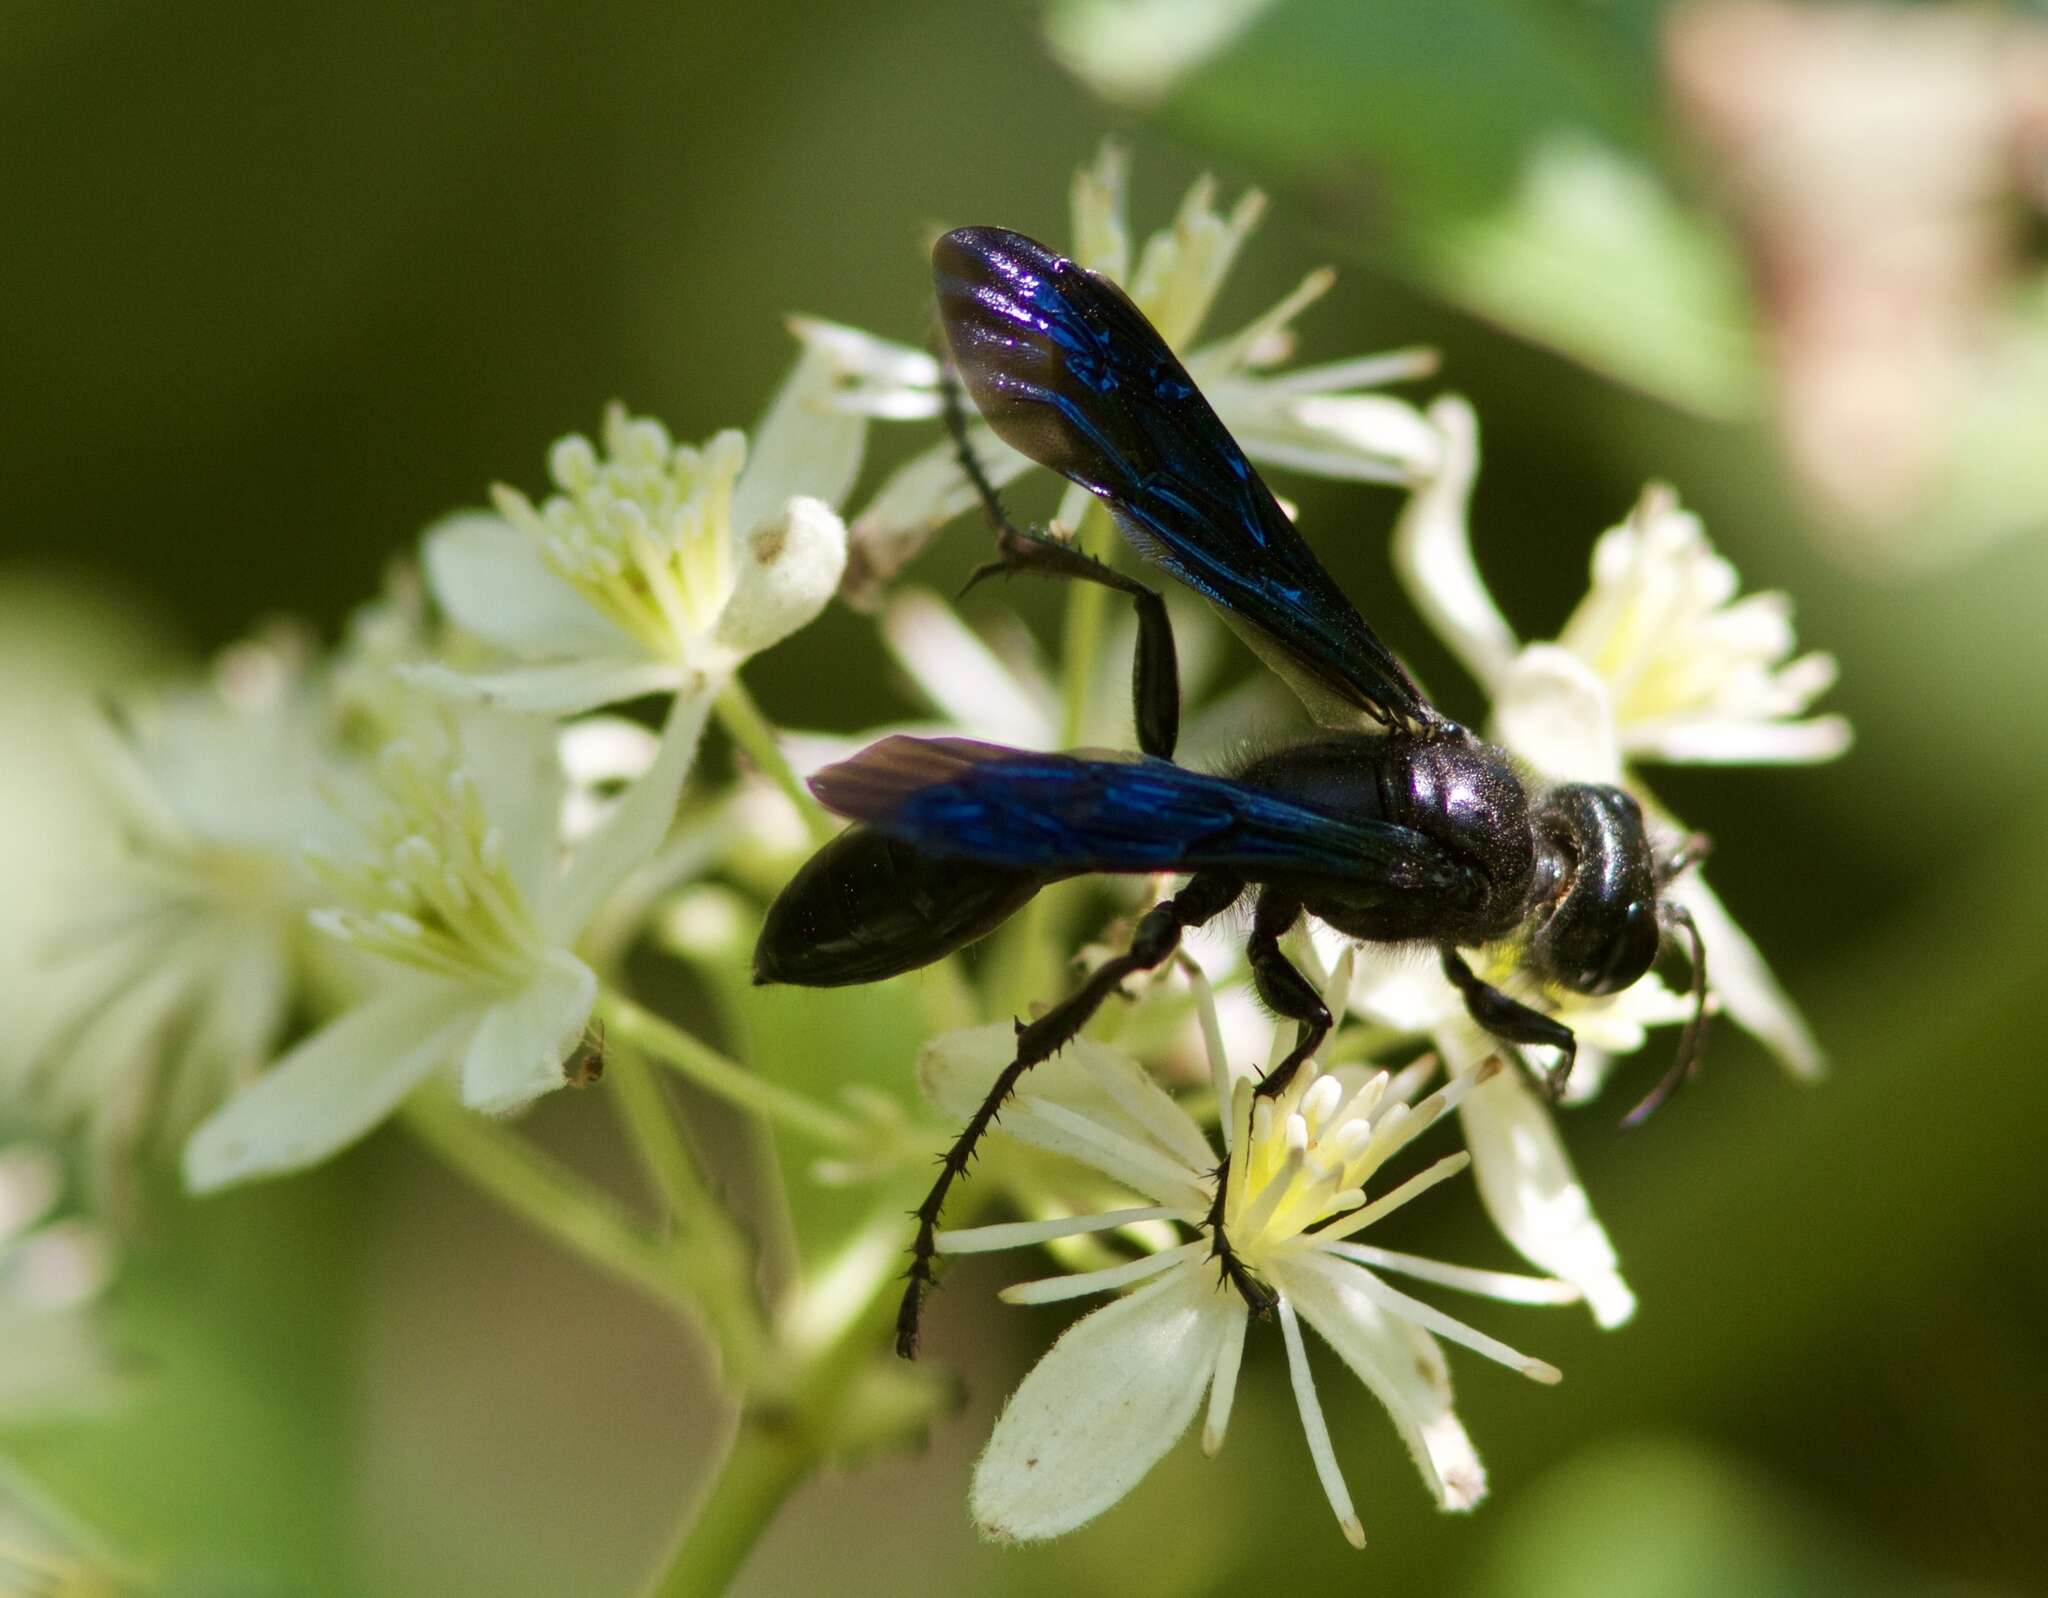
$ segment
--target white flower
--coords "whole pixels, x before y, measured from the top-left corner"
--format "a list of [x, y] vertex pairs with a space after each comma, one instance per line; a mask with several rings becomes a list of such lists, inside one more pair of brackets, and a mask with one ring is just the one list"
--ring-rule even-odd
[[117, 1399], [120, 1382], [117, 1355], [105, 1336], [94, 1307], [113, 1276], [114, 1253], [105, 1229], [79, 1217], [56, 1217], [64, 1181], [61, 1163], [49, 1149], [21, 1142], [0, 1146], [0, 1349], [0, 1424], [20, 1426], [102, 1409]]
[[[1527, 1260], [1576, 1287], [1601, 1326], [1616, 1327], [1633, 1316], [1636, 1301], [1620, 1274], [1618, 1256], [1572, 1167], [1549, 1108], [1520, 1069], [1496, 1076], [1461, 1102], [1460, 1117], [1482, 1201], [1502, 1234]], [[1516, 1059], [1521, 1052], [1486, 1033], [1472, 1021], [1459, 994], [1435, 964], [1402, 951], [1359, 949], [1349, 1008], [1378, 1023], [1428, 1037], [1452, 1078], [1477, 1074], [1496, 1058]], [[1684, 1022], [1691, 1013], [1690, 999], [1671, 990], [1654, 974], [1611, 997], [1592, 997], [1560, 990], [1537, 993], [1506, 950], [1492, 950], [1474, 966], [1481, 978], [1552, 1013], [1578, 1036], [1580, 1047], [1565, 1098], [1577, 1102], [1596, 1094], [1615, 1056], [1633, 1053], [1645, 1043], [1646, 1027]], [[1523, 1062], [1536, 1071], [1553, 1063], [1548, 1050]]]
[[94, 743], [104, 793], [116, 817], [122, 853], [74, 884], [66, 914], [40, 929], [32, 954], [45, 990], [28, 1024], [26, 1055], [36, 1088], [60, 1114], [85, 1120], [102, 1174], [118, 1171], [152, 1130], [175, 1141], [268, 1062], [294, 1007], [336, 986], [346, 964], [305, 923], [315, 900], [295, 861], [301, 845], [340, 838], [331, 798], [364, 780], [360, 763], [336, 736], [325, 675], [305, 668], [302, 641], [281, 633], [227, 650], [206, 682], [133, 698]]
[[866, 419], [829, 402], [835, 366], [830, 351], [814, 346], [805, 351], [749, 447], [739, 431], [721, 431], [700, 448], [674, 443], [661, 423], [610, 409], [600, 445], [574, 434], [553, 446], [548, 466], [557, 491], [537, 506], [509, 487], [495, 490], [497, 514], [468, 513], [443, 522], [425, 536], [424, 562], [435, 597], [454, 621], [514, 662], [500, 669], [464, 673], [438, 663], [408, 668], [416, 681], [439, 692], [504, 708], [569, 713], [656, 693], [713, 697], [736, 666], [813, 619], [837, 590], [846, 560], [846, 531], [834, 509], [858, 470]]
[[511, 1110], [564, 1082], [563, 1063], [582, 1038], [596, 994], [596, 976], [571, 946], [612, 890], [656, 849], [666, 832], [704, 720], [704, 701], [677, 696], [655, 761], [562, 867], [558, 861], [566, 785], [554, 725], [540, 719], [486, 711], [417, 717], [413, 733], [386, 746], [375, 763], [380, 792], [356, 854], [318, 850], [307, 861], [331, 898], [313, 917], [320, 929], [383, 962], [389, 978], [381, 988], [300, 1043], [202, 1125], [184, 1150], [186, 1184], [197, 1191], [312, 1165], [369, 1131], [431, 1073], [453, 1066], [464, 1102], [484, 1112]]
[[[1207, 1393], [1204, 1452], [1222, 1446], [1249, 1320], [1245, 1299], [1221, 1282], [1208, 1228], [1218, 1159], [1201, 1127], [1127, 1055], [1084, 1038], [1029, 1074], [1002, 1114], [1002, 1132], [1094, 1167], [1145, 1199], [1104, 1213], [942, 1232], [942, 1252], [973, 1252], [1117, 1230], [1152, 1250], [1117, 1266], [1017, 1285], [1003, 1295], [1012, 1302], [1043, 1303], [1145, 1284], [1069, 1328], [1010, 1398], [974, 1474], [971, 1510], [988, 1535], [1018, 1541], [1054, 1536], [1082, 1525], [1126, 1494], [1186, 1429]], [[1273, 1290], [1298, 1407], [1319, 1481], [1348, 1539], [1364, 1543], [1315, 1389], [1298, 1323], [1306, 1318], [1387, 1409], [1440, 1508], [1468, 1509], [1485, 1493], [1484, 1471], [1454, 1411], [1439, 1336], [1549, 1383], [1558, 1373], [1389, 1286], [1380, 1273], [1393, 1272], [1505, 1300], [1554, 1303], [1576, 1296], [1566, 1284], [1442, 1265], [1357, 1242], [1363, 1229], [1466, 1164], [1454, 1154], [1368, 1200], [1366, 1189], [1393, 1155], [1471, 1092], [1483, 1076], [1462, 1076], [1415, 1106], [1399, 1099], [1386, 1074], [1304, 1068], [1276, 1101], [1260, 1100], [1211, 1055], [1230, 1113], [1225, 1233], [1241, 1261]], [[1015, 1049], [1013, 1029], [996, 1025], [935, 1038], [921, 1060], [927, 1091], [941, 1110], [965, 1116]]]
[[[1591, 589], [1554, 643], [1521, 644], [1476, 572], [1468, 532], [1469, 497], [1478, 462], [1476, 421], [1464, 400], [1445, 397], [1428, 412], [1443, 439], [1442, 469], [1412, 499], [1396, 531], [1396, 561], [1413, 599], [1491, 698], [1496, 739], [1551, 779], [1625, 784], [1675, 836], [1685, 829], [1661, 811], [1626, 765], [1633, 760], [1712, 762], [1810, 762], [1834, 758], [1849, 746], [1850, 728], [1839, 715], [1796, 720], [1835, 677], [1832, 660], [1818, 653], [1794, 659], [1788, 600], [1775, 592], [1738, 599], [1734, 569], [1711, 551], [1697, 517], [1681, 511], [1668, 488], [1648, 488], [1626, 522], [1601, 536], [1594, 553]], [[1736, 1022], [1769, 1046], [1798, 1075], [1815, 1075], [1824, 1062], [1811, 1033], [1758, 954], [1694, 868], [1670, 889], [1700, 926], [1714, 998]]]
[[[1254, 461], [1327, 477], [1413, 483], [1436, 469], [1438, 441], [1412, 406], [1366, 389], [1427, 374], [1435, 365], [1428, 352], [1407, 351], [1276, 372], [1293, 350], [1292, 320], [1336, 281], [1329, 269], [1313, 272], [1286, 298], [1235, 334], [1189, 349], [1246, 237], [1264, 210], [1263, 196], [1250, 192], [1227, 215], [1214, 209], [1215, 185], [1205, 178], [1191, 187], [1171, 227], [1151, 235], [1133, 256], [1126, 218], [1124, 157], [1118, 148], [1106, 145], [1094, 164], [1077, 174], [1072, 190], [1072, 258], [1122, 285], [1176, 352], [1225, 425]], [[893, 474], [854, 521], [851, 590], [869, 596], [911, 560], [936, 528], [975, 503], [950, 441], [932, 447]], [[842, 401], [848, 408], [890, 419], [938, 416], [940, 365], [931, 355], [829, 323], [802, 322], [797, 331], [848, 379]], [[1032, 464], [978, 424], [971, 431], [972, 444], [998, 487], [1020, 475]], [[1073, 487], [1062, 502], [1057, 524], [1074, 528], [1088, 498]]]

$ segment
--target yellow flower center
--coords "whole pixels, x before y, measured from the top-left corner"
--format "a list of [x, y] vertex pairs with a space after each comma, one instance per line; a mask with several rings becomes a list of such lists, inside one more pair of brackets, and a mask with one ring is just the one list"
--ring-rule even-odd
[[700, 448], [675, 444], [659, 421], [631, 416], [615, 405], [606, 413], [602, 452], [581, 434], [562, 439], [550, 453], [550, 474], [559, 490], [538, 506], [504, 486], [493, 491], [497, 506], [508, 522], [537, 539], [546, 563], [591, 605], [657, 657], [687, 663], [695, 645], [714, 627], [734, 587], [735, 572], [731, 508], [733, 489], [747, 458], [745, 436], [736, 430], [720, 431]]

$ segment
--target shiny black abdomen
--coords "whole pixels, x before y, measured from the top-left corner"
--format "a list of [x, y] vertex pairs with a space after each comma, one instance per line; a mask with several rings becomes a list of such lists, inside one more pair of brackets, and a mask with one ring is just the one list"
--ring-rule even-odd
[[1340, 881], [1321, 879], [1286, 884], [1312, 913], [1347, 935], [1378, 942], [1430, 941], [1476, 945], [1504, 936], [1521, 924], [1530, 904], [1537, 864], [1528, 792], [1505, 752], [1461, 734], [1433, 737], [1366, 734], [1331, 735], [1256, 759], [1235, 775], [1248, 784], [1282, 793], [1348, 818], [1381, 819], [1409, 827], [1441, 846], [1469, 871], [1471, 886], [1462, 903], [1447, 903], [1440, 892], [1362, 891]]
[[755, 980], [818, 987], [868, 983], [927, 965], [991, 932], [1026, 903], [1046, 880], [1034, 875], [953, 858], [940, 859], [860, 825], [843, 832], [814, 855], [771, 905], [755, 952]]

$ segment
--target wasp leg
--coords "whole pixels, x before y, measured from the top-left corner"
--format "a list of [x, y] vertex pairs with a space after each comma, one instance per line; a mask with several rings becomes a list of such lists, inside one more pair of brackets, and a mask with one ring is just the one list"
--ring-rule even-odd
[[961, 467], [974, 488], [997, 538], [997, 559], [972, 572], [962, 593], [989, 577], [1019, 573], [1097, 584], [1130, 597], [1137, 613], [1138, 635], [1133, 664], [1133, 711], [1139, 746], [1145, 754], [1171, 759], [1178, 739], [1180, 692], [1175, 642], [1161, 594], [1061, 540], [1019, 528], [1010, 520], [970, 441], [956, 378], [948, 370], [941, 383], [946, 419]]
[[1237, 900], [1245, 886], [1239, 877], [1204, 872], [1196, 874], [1177, 895], [1154, 906], [1139, 921], [1128, 950], [1097, 968], [1080, 989], [1035, 1021], [1017, 1024], [1017, 1055], [1001, 1072], [955, 1142], [941, 1159], [939, 1177], [914, 1213], [918, 1223], [897, 1324], [897, 1353], [906, 1359], [916, 1356], [923, 1301], [933, 1282], [937, 1224], [951, 1184], [965, 1176], [977, 1145], [1024, 1074], [1072, 1041], [1106, 999], [1131, 975], [1155, 968], [1173, 954], [1185, 930], [1211, 920]]
[[[1258, 900], [1247, 951], [1255, 986], [1262, 1001], [1280, 1017], [1298, 1022], [1296, 1047], [1264, 1078], [1256, 1091], [1262, 1097], [1276, 1097], [1330, 1032], [1333, 1022], [1323, 999], [1283, 954], [1277, 941], [1299, 918], [1302, 908], [1299, 901], [1268, 893]], [[1229, 1244], [1225, 1225], [1230, 1161], [1227, 1157], [1216, 1171], [1216, 1194], [1206, 1221], [1212, 1237], [1211, 1257], [1217, 1260], [1224, 1280], [1237, 1289], [1254, 1315], [1268, 1312], [1276, 1302], [1274, 1293], [1255, 1278]]]
[[1459, 989], [1469, 1015], [1480, 1027], [1496, 1037], [1515, 1044], [1546, 1046], [1560, 1050], [1561, 1059], [1543, 1076], [1544, 1087], [1553, 1101], [1561, 1096], [1574, 1065], [1576, 1050], [1576, 1036], [1568, 1027], [1520, 1002], [1480, 979], [1451, 946], [1441, 950], [1442, 967], [1447, 978]]
[[1299, 1023], [1296, 1047], [1263, 1078], [1256, 1092], [1262, 1097], [1278, 1097], [1302, 1064], [1319, 1048], [1333, 1025], [1330, 1013], [1316, 989], [1298, 972], [1281, 951], [1278, 940], [1300, 918], [1301, 902], [1269, 893], [1259, 898], [1246, 950], [1256, 990], [1263, 1003], [1280, 1017]]

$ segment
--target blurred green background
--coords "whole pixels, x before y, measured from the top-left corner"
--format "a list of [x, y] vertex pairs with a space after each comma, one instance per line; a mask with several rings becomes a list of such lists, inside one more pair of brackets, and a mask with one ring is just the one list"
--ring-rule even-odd
[[[1652, 476], [1672, 480], [1750, 584], [1797, 595], [1802, 642], [1836, 652], [1858, 747], [1833, 768], [1659, 773], [1659, 792], [1715, 840], [1714, 881], [1809, 1012], [1837, 1069], [1803, 1091], [1727, 1027], [1698, 1090], [1635, 1138], [1597, 1109], [1572, 1120], [1573, 1147], [1644, 1307], [1617, 1335], [1558, 1312], [1503, 1310], [1485, 1324], [1567, 1370], [1554, 1391], [1461, 1361], [1465, 1418], [1492, 1472], [1493, 1496], [1471, 1520], [1433, 1516], [1384, 1420], [1348, 1382], [1325, 1390], [1372, 1547], [1354, 1556], [1317, 1495], [1273, 1346], [1252, 1355], [1249, 1402], [1219, 1463], [1186, 1446], [1100, 1524], [1025, 1553], [978, 1544], [964, 1514], [965, 1474], [999, 1400], [1058, 1324], [1056, 1311], [992, 1307], [993, 1271], [957, 1271], [930, 1340], [967, 1392], [926, 1451], [811, 1483], [747, 1565], [739, 1591], [1169, 1594], [1275, 1586], [1513, 1595], [2048, 1591], [2048, 1257], [2040, 1009], [2047, 973], [2046, 430], [2004, 416], [1951, 444], [1923, 499], [1859, 517], [1786, 442], [1802, 350], [1769, 229], [1676, 102], [1664, 7], [1641, 1], [1144, 6], [1161, 38], [1243, 8], [1245, 30], [1181, 78], [1096, 93], [1048, 52], [1045, 13], [1025, 5], [700, 3], [655, 7], [15, 3], [0, 34], [0, 340], [9, 405], [0, 445], [8, 658], [60, 651], [83, 615], [129, 616], [159, 662], [195, 658], [280, 610], [332, 629], [425, 523], [500, 479], [537, 487], [546, 444], [620, 398], [691, 438], [753, 417], [791, 353], [778, 318], [799, 310], [919, 342], [929, 323], [922, 241], [932, 226], [991, 220], [1062, 239], [1067, 179], [1110, 132], [1131, 143], [1136, 226], [1160, 226], [1199, 170], [1275, 197], [1219, 314], [1234, 326], [1328, 259], [1344, 278], [1302, 329], [1307, 360], [1427, 341], [1483, 419], [1478, 559], [1525, 633], [1551, 632], [1583, 588], [1588, 545]], [[193, 1594], [627, 1594], [656, 1563], [723, 1440], [698, 1357], [662, 1318], [553, 1254], [386, 1133], [315, 1177], [193, 1205], [169, 1196], [130, 1250], [113, 1311], [137, 1390], [115, 1419], [10, 1438], [49, 1485]], [[1384, 550], [1395, 494], [1276, 476], [1340, 580], [1457, 713], [1478, 708], [1391, 583]], [[748, 674], [778, 721], [850, 730], [901, 711], [867, 620], [841, 609]], [[1975, 333], [2022, 349], [2042, 293], [2017, 190], [1996, 281], [1974, 285]], [[1470, 1204], [1403, 1216], [1412, 1245], [1451, 1259], [1507, 1263]], [[558, 1095], [530, 1124], [594, 1172], [617, 1163], [609, 1121]], [[919, 574], [951, 584], [981, 552], [965, 529], [930, 552]], [[1052, 20], [1069, 58], [1083, 56], [1102, 8], [1062, 5]], [[1594, 196], [1551, 204], [1529, 175], [1562, 158]], [[879, 465], [925, 441], [877, 432]]]

